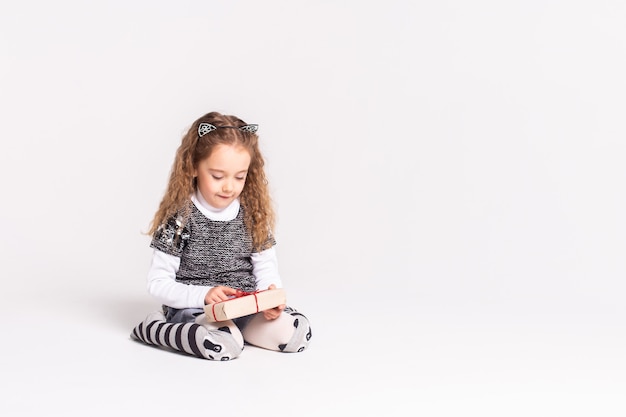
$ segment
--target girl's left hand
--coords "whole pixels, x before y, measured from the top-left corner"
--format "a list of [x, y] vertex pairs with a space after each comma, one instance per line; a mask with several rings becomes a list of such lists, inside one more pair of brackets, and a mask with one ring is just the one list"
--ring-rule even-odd
[[[273, 320], [279, 317], [282, 312], [285, 308], [286, 307], [284, 304], [274, 308], [266, 310], [263, 311], [263, 314], [266, 320]], [[268, 290], [274, 289], [277, 287], [273, 284], [271, 284], [268, 288]]]

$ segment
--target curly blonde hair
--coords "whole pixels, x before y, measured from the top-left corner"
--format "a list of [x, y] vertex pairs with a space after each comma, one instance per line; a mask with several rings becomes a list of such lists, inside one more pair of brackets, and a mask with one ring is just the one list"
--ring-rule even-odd
[[[183, 137], [172, 166], [166, 191], [146, 234], [153, 235], [160, 225], [164, 224], [173, 216], [182, 214], [185, 223], [191, 212], [191, 204], [190, 196], [196, 192], [196, 180], [194, 172], [199, 163], [210, 156], [216, 145], [223, 144], [241, 146], [249, 152], [251, 160], [243, 190], [239, 198], [244, 211], [244, 221], [253, 241], [254, 250], [259, 251], [265, 249], [269, 238], [274, 233], [275, 217], [264, 168], [265, 162], [259, 148], [257, 133], [243, 132], [238, 129], [219, 129], [220, 126], [232, 126], [239, 127], [247, 124], [236, 116], [222, 114], [218, 112], [210, 112], [196, 120]], [[198, 126], [202, 123], [209, 123], [219, 128], [199, 138]]]

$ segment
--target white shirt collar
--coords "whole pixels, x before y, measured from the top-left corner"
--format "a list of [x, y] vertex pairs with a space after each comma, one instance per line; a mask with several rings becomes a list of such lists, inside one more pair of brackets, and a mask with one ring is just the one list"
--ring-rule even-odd
[[197, 190], [195, 194], [191, 196], [192, 201], [201, 213], [211, 220], [218, 221], [230, 221], [238, 216], [240, 205], [239, 199], [235, 199], [230, 205], [222, 209], [215, 208], [206, 202], [199, 190]]

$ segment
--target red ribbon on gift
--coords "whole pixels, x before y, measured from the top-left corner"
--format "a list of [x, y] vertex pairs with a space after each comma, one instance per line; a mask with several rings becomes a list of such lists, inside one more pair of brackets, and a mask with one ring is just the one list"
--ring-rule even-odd
[[[241, 290], [237, 290], [236, 294], [231, 298], [231, 300], [233, 299], [242, 297], [250, 295], [254, 295], [255, 303], [256, 307], [256, 311], [255, 314], [259, 312], [258, 300], [257, 295], [260, 291], [261, 292], [266, 290], [257, 290], [252, 292], [248, 292]], [[214, 320], [217, 321], [217, 320], [214, 309], [215, 309], [215, 305], [220, 303], [213, 303], [211, 308]], [[224, 301], [219, 302], [221, 303], [229, 301], [230, 300], [228, 300]]]

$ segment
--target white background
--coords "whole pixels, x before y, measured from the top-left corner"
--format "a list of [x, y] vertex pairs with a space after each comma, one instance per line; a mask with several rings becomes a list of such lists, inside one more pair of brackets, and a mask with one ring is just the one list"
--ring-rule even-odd
[[[0, 411], [1, 415], [108, 416], [118, 413], [152, 416], [193, 415], [270, 415], [475, 416], [626, 416], [625, 254], [626, 7], [623, 1], [316, 1], [40, 1], [2, 2], [0, 7], [1, 277]], [[151, 252], [145, 232], [161, 198], [180, 137], [197, 117], [214, 109], [258, 124], [278, 218], [279, 265], [291, 304], [311, 318], [314, 340], [306, 353], [287, 355], [247, 347], [237, 361], [215, 363], [155, 349], [130, 340], [130, 330], [157, 306], [144, 287]]]

